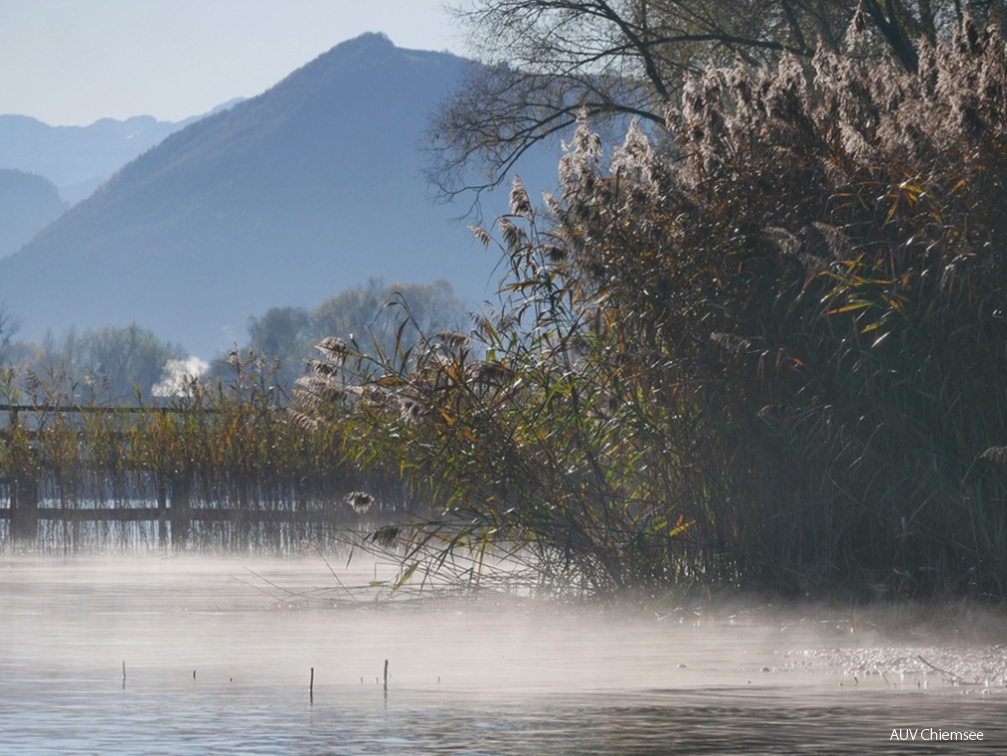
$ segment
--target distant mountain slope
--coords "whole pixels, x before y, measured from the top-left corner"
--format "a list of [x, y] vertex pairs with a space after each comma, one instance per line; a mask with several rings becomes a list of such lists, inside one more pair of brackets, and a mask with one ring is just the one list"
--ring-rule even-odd
[[0, 115], [0, 167], [43, 175], [59, 188], [61, 198], [72, 204], [83, 198], [125, 164], [160, 142], [166, 137], [198, 119], [194, 117], [177, 123], [158, 121], [150, 116], [138, 116], [122, 121], [103, 119], [88, 126], [51, 126], [29, 117], [16, 115]]
[[[25, 334], [38, 335], [45, 329], [129, 323], [134, 320], [199, 354], [208, 355], [242, 338], [247, 317], [276, 304], [315, 304], [349, 286], [377, 276], [392, 281], [424, 282], [447, 277], [462, 297], [478, 301], [492, 285], [493, 255], [473, 245], [465, 227], [450, 220], [460, 209], [431, 205], [421, 175], [423, 157], [418, 148], [430, 109], [447, 94], [459, 77], [465, 61], [449, 54], [398, 49], [383, 35], [369, 34], [336, 46], [262, 95], [178, 131], [128, 165], [91, 197], [73, 208], [17, 254], [0, 261], [0, 303], [22, 318]], [[550, 157], [546, 176], [556, 174]]]
[[36, 232], [55, 219], [66, 210], [67, 204], [60, 199], [56, 187], [43, 177], [15, 170], [0, 169], [0, 257], [4, 257], [18, 250], [34, 236]]

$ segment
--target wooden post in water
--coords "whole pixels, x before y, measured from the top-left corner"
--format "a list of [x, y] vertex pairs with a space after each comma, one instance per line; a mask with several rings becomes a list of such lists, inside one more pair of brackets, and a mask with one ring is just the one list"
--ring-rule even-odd
[[163, 475], [158, 474], [156, 480], [157, 510], [158, 508], [158, 544], [161, 549], [167, 548], [168, 540], [168, 520], [166, 483]]
[[[38, 480], [30, 471], [22, 471], [14, 475], [10, 482], [10, 534], [13, 541], [26, 541], [35, 542], [38, 536], [38, 505], [39, 501]], [[19, 426], [18, 409], [11, 408], [9, 412], [10, 432], [15, 433]]]
[[38, 482], [33, 476], [25, 475], [17, 475], [10, 481], [10, 536], [15, 541], [29, 541], [33, 543], [38, 537]]
[[184, 547], [188, 540], [190, 520], [190, 513], [189, 480], [181, 475], [176, 475], [171, 480], [171, 504], [169, 514], [171, 529], [171, 544], [173, 549], [179, 549]]
[[38, 482], [33, 476], [25, 475], [16, 475], [11, 482], [10, 506], [11, 510], [10, 531], [13, 541], [29, 541], [33, 542], [37, 539], [38, 507]]
[[233, 532], [232, 541], [239, 549], [247, 550], [251, 542], [251, 527], [248, 513], [249, 503], [249, 498], [247, 494], [247, 479], [240, 475], [237, 481], [236, 509], [232, 523]]

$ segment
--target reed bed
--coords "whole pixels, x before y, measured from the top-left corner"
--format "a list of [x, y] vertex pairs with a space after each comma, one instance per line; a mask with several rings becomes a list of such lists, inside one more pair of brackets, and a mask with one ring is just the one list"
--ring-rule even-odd
[[[505, 274], [498, 309], [478, 316], [471, 333], [426, 333], [406, 314], [396, 345], [367, 351], [351, 338], [326, 337], [285, 411], [255, 365], [235, 360], [231, 386], [200, 387], [169, 408], [71, 413], [52, 391], [31, 420], [8, 423], [0, 450], [0, 473], [11, 486], [46, 475], [61, 507], [99, 499], [182, 501], [191, 513], [226, 505], [233, 521], [192, 520], [185, 538], [236, 547], [320, 535], [251, 515], [332, 507], [336, 525], [390, 510], [350, 539], [354, 548], [397, 554], [402, 568], [393, 590], [446, 576], [450, 585], [475, 586], [495, 582], [502, 562], [528, 590], [599, 596], [752, 589], [793, 596], [902, 599], [946, 597], [1003, 601], [1007, 596], [1007, 166], [1007, 45], [998, 29], [980, 29], [966, 17], [952, 39], [922, 44], [918, 72], [858, 55], [856, 28], [845, 53], [821, 51], [808, 67], [787, 56], [769, 69], [737, 65], [690, 78], [658, 141], [635, 126], [609, 153], [583, 118], [560, 166], [561, 194], [538, 209], [517, 177], [495, 235]], [[493, 247], [494, 234], [476, 227], [476, 239]], [[21, 402], [7, 381], [8, 403]]]
[[[410, 504], [396, 478], [380, 472], [365, 475], [343, 461], [342, 442], [337, 430], [328, 426], [309, 434], [289, 423], [286, 412], [264, 383], [252, 385], [239, 369], [233, 386], [193, 387], [189, 395], [170, 404], [158, 406], [104, 406], [91, 402], [76, 404], [49, 385], [30, 393], [12, 389], [0, 401], [8, 409], [0, 426], [0, 497], [10, 505], [0, 523], [0, 542], [49, 551], [74, 551], [110, 547], [126, 551], [171, 545], [176, 548], [297, 551], [301, 542], [334, 543], [341, 538], [337, 528], [365, 521], [379, 524]], [[364, 516], [345, 503], [345, 495], [360, 488], [370, 491], [375, 503]], [[19, 533], [16, 518], [28, 517]]]
[[[654, 141], [637, 126], [609, 153], [584, 118], [560, 166], [561, 196], [546, 196], [547, 214], [536, 209], [518, 178], [496, 234], [505, 272], [499, 309], [478, 319], [472, 334], [437, 334], [384, 355], [363, 355], [356, 345], [329, 339], [301, 396], [302, 428], [340, 427], [353, 463], [395, 459], [414, 491], [429, 491], [440, 515], [409, 527], [405, 545], [434, 568], [455, 553], [521, 555], [548, 587], [588, 594], [754, 589], [790, 595], [906, 599], [922, 597], [1007, 599], [1007, 298], [1007, 48], [999, 29], [981, 29], [966, 17], [951, 39], [922, 43], [918, 73], [857, 54], [857, 28], [843, 53], [821, 51], [808, 67], [789, 56], [773, 67], [712, 68], [688, 81], [679, 107], [668, 106], [667, 132]], [[476, 238], [492, 247], [494, 234], [476, 227]]]

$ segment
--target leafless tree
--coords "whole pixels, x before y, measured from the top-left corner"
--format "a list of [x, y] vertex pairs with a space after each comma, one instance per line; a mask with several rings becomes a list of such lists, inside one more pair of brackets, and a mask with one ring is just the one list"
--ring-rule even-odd
[[585, 110], [595, 128], [621, 116], [634, 117], [662, 129], [666, 107], [676, 101], [686, 75], [713, 65], [733, 64], [737, 59], [752, 64], [771, 62], [785, 52], [809, 61], [820, 46], [837, 53], [851, 23], [867, 31], [869, 53], [892, 55], [908, 72], [917, 70], [919, 40], [946, 37], [967, 12], [981, 24], [1004, 21], [1007, 0], [470, 0], [452, 9], [478, 59], [458, 93], [445, 102], [432, 121], [433, 149], [430, 178], [445, 196], [492, 187], [507, 179], [518, 160], [535, 144], [571, 131], [580, 112]]

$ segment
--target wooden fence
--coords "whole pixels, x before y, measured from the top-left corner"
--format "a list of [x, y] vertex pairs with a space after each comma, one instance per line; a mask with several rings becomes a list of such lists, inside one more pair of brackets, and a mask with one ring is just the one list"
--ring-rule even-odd
[[[210, 476], [175, 472], [163, 474], [147, 470], [110, 471], [91, 468], [68, 471], [42, 467], [27, 474], [0, 476], [0, 546], [6, 543], [59, 550], [85, 548], [117, 542], [125, 546], [138, 543], [166, 548], [295, 548], [301, 541], [324, 542], [363, 524], [377, 526], [410, 505], [399, 481], [369, 479], [350, 469], [335, 468], [312, 478], [289, 479], [275, 474], [259, 474]], [[32, 426], [31, 418], [45, 412], [84, 415], [90, 412], [214, 412], [210, 410], [183, 410], [172, 408], [97, 408], [88, 406], [48, 407], [0, 404], [0, 413], [7, 412], [7, 425], [0, 428], [0, 443], [7, 444], [14, 428]], [[375, 504], [365, 517], [343, 502], [348, 492], [363, 489], [374, 495]]]

